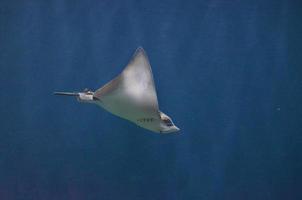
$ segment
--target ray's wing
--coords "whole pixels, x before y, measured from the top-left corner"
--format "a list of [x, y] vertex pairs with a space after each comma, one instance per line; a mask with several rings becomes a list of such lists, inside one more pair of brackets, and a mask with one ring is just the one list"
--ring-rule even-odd
[[125, 88], [130, 95], [137, 101], [151, 107], [158, 109], [158, 103], [156, 91], [151, 68], [148, 58], [145, 52], [142, 48], [138, 48], [135, 53], [133, 57], [125, 69], [123, 70], [122, 75], [124, 83]]
[[132, 58], [126, 67], [121, 74], [101, 88], [97, 90], [94, 94], [94, 96], [101, 100], [103, 107], [114, 114], [124, 118], [131, 119], [135, 119], [141, 117], [158, 117], [158, 103], [156, 91], [151, 68], [148, 58], [145, 52], [142, 48], [138, 48], [134, 54]]

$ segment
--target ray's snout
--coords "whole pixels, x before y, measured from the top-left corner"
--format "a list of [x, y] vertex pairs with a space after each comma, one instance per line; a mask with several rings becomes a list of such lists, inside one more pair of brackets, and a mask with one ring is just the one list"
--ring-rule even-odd
[[180, 131], [180, 129], [176, 126], [172, 126], [167, 129], [161, 130], [160, 133], [168, 134], [169, 133], [174, 133]]
[[171, 126], [169, 133], [176, 132], [180, 131], [180, 130], [177, 126], [173, 126], [172, 128]]

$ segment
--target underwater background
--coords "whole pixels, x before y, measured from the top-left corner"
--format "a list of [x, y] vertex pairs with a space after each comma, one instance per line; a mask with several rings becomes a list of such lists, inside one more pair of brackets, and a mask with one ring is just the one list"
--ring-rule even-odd
[[[246, 1], [238, 0], [152, 1], [144, 0], [140, 1], [92, 0], [87, 1], [39, 0], [16, 1], [0, 0], [0, 78], [1, 91], [0, 106], [1, 121], [0, 136], [0, 200], [23, 200], [36, 199], [51, 200], [70, 199], [75, 200], [94, 199], [155, 200], [246, 199], [256, 200], [302, 199], [301, 187], [302, 161], [302, 110], [301, 7], [301, 1], [289, 0], [262, 0]], [[80, 104], [73, 98], [53, 96], [53, 91], [81, 91], [85, 88], [97, 89], [120, 73], [138, 46], [142, 46], [148, 54], [153, 71], [161, 110], [169, 115], [181, 131], [175, 134], [162, 135], [140, 128], [93, 105]]]

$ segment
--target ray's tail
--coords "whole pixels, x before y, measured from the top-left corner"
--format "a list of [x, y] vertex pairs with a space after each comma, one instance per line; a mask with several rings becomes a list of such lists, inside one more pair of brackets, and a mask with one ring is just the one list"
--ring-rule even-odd
[[55, 95], [68, 96], [74, 96], [78, 97], [79, 95], [79, 93], [71, 92], [56, 92], [52, 93]]

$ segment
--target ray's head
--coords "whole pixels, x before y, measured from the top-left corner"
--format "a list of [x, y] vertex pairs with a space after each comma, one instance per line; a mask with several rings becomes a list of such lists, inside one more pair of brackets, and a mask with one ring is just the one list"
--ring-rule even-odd
[[165, 114], [161, 112], [160, 113], [159, 112], [161, 121], [160, 126], [160, 133], [171, 133], [179, 131], [180, 129], [176, 126], [174, 124], [170, 117]]

